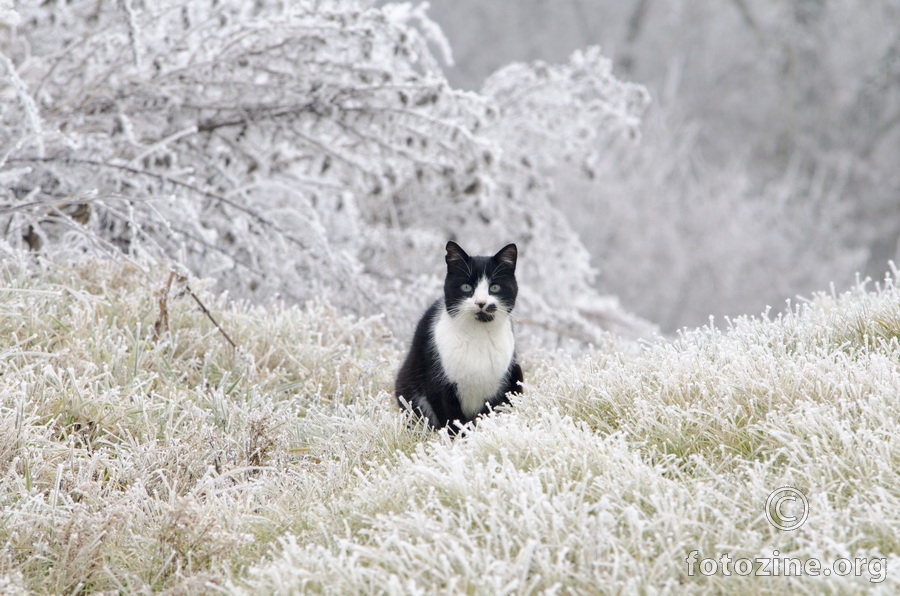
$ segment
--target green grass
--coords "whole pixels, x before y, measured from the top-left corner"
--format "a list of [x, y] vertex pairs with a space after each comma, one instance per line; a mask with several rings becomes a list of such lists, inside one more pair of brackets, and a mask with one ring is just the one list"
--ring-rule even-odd
[[[168, 271], [96, 262], [81, 266], [28, 268], [5, 265], [0, 280], [0, 592], [46, 594], [131, 593], [459, 593], [482, 594], [585, 593], [894, 593], [900, 587], [900, 293], [893, 285], [818, 298], [776, 318], [739, 318], [722, 329], [689, 330], [673, 341], [657, 340], [636, 349], [613, 345], [575, 357], [547, 350], [523, 354], [528, 387], [512, 411], [485, 420], [464, 440], [409, 427], [394, 407], [389, 390], [403, 350], [378, 318], [359, 320], [340, 314], [326, 304], [248, 306], [202, 292], [202, 283], [192, 279], [191, 288], [238, 347], [234, 349], [181, 283], [165, 291]], [[820, 560], [826, 567], [839, 558], [885, 559], [887, 572], [791, 578], [689, 574], [688, 555], [696, 549], [701, 559], [768, 557], [777, 549], [782, 557]], [[809, 499], [809, 520], [798, 530], [782, 532], [765, 520], [765, 498], [782, 485], [799, 488]], [[168, 325], [156, 333], [163, 303]]]

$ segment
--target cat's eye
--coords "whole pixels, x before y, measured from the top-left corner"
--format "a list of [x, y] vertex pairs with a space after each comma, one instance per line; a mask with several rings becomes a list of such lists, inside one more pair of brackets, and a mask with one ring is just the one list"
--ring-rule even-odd
[[501, 288], [500, 284], [493, 284], [489, 287], [489, 291], [492, 293], [496, 293], [500, 292]]
[[472, 291], [473, 289], [472, 285], [467, 283], [465, 283], [461, 285], [461, 289], [462, 291], [467, 293]]

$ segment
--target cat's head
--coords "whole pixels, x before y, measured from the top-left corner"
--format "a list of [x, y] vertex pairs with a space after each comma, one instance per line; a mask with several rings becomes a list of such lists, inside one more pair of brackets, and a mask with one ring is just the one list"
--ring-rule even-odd
[[469, 256], [456, 242], [450, 241], [446, 247], [447, 274], [444, 286], [444, 296], [447, 310], [452, 317], [470, 317], [485, 323], [492, 322], [497, 316], [505, 318], [513, 310], [518, 290], [515, 274], [517, 255], [517, 246], [510, 243], [493, 256]]

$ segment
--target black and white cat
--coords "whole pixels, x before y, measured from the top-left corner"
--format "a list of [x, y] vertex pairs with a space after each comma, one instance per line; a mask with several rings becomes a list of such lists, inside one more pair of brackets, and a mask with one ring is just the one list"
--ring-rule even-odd
[[510, 315], [514, 307], [518, 290], [515, 274], [517, 251], [516, 244], [509, 244], [493, 256], [470, 256], [455, 242], [449, 241], [446, 248], [447, 273], [444, 286], [444, 296], [427, 309], [417, 325], [410, 350], [397, 376], [395, 391], [398, 403], [424, 419], [432, 429], [448, 426], [451, 433], [457, 432], [459, 427], [500, 404], [509, 402], [507, 393], [521, 392], [522, 370], [516, 360], [515, 341]]

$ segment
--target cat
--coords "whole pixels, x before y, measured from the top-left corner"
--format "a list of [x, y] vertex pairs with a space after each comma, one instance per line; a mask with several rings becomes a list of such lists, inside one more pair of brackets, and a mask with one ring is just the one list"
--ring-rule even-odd
[[514, 332], [510, 315], [515, 305], [518, 289], [515, 275], [517, 248], [515, 244], [508, 244], [493, 256], [470, 256], [456, 243], [451, 241], [446, 244], [446, 274], [443, 297], [432, 304], [418, 322], [409, 351], [397, 375], [395, 393], [398, 404], [422, 419], [433, 429], [447, 428], [454, 435], [465, 425], [499, 405], [509, 403], [508, 394], [522, 392], [523, 373], [516, 357]]

